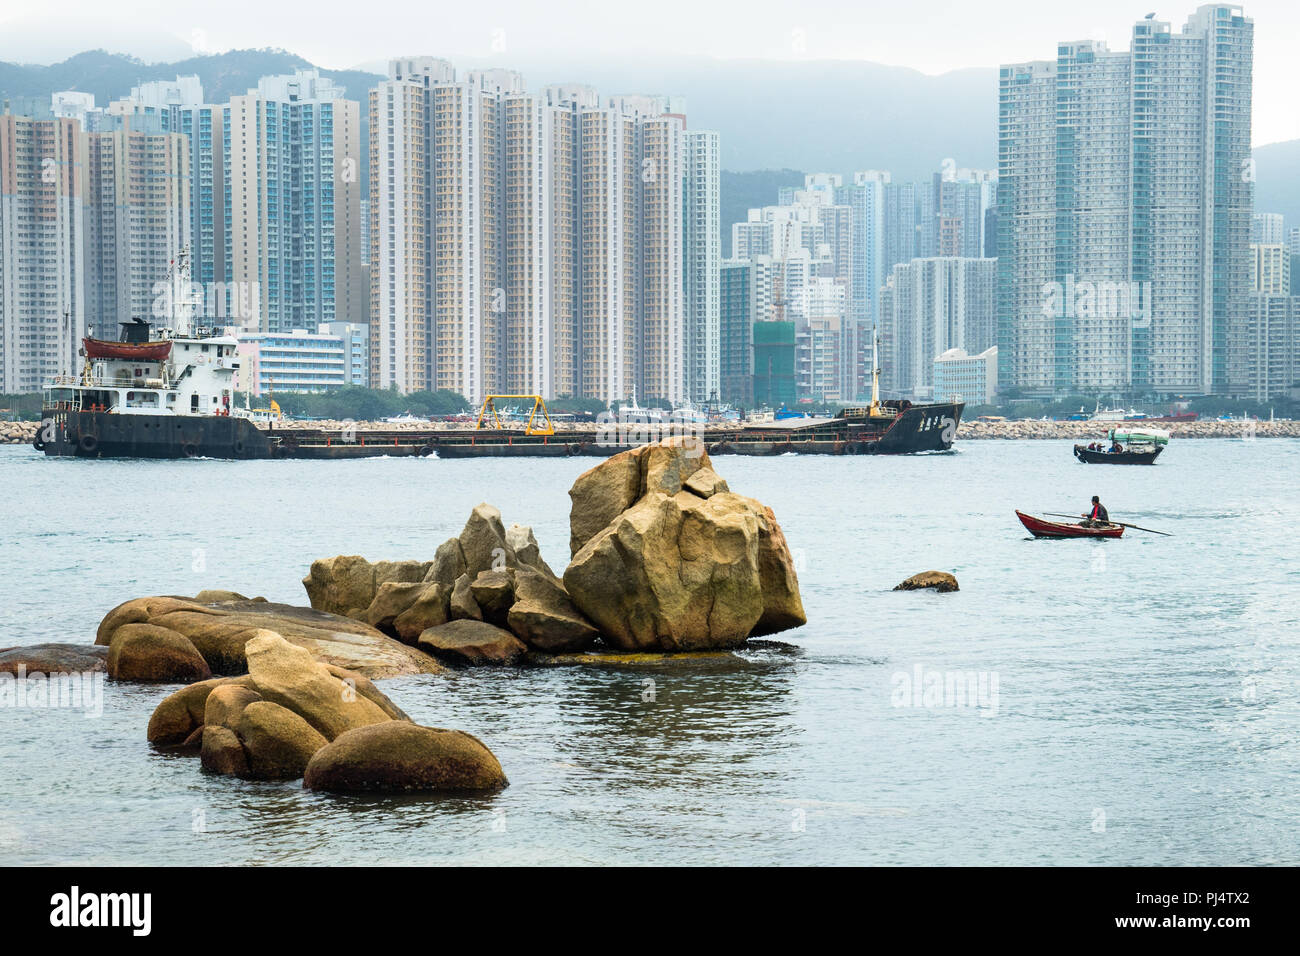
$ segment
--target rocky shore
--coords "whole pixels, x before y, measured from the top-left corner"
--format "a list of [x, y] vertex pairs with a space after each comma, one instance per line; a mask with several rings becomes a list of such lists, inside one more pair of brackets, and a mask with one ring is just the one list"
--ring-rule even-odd
[[35, 437], [40, 423], [35, 421], [26, 422], [20, 421], [12, 421], [10, 422], [0, 422], [0, 444], [31, 444]]

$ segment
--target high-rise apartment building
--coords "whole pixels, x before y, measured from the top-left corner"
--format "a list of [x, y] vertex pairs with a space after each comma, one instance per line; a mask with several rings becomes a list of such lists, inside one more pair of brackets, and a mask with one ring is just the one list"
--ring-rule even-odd
[[500, 70], [470, 72], [461, 80], [447, 61], [417, 58], [391, 62], [389, 77], [372, 92], [370, 106], [370, 257], [372, 380], [378, 387], [450, 389], [476, 401], [493, 392], [681, 402], [692, 396], [688, 382], [698, 377], [701, 398], [717, 390], [717, 135], [687, 131], [679, 107], [660, 97], [617, 97], [602, 105], [595, 91], [583, 86], [554, 86], [529, 94], [519, 74]]
[[87, 145], [79, 121], [71, 118], [36, 119], [0, 113], [0, 393], [28, 393], [40, 390], [52, 376], [75, 374], [79, 369], [77, 350], [86, 328], [84, 206], [86, 189]]
[[177, 259], [190, 247], [190, 161], [188, 140], [180, 133], [144, 133], [131, 130], [129, 120], [118, 130], [87, 133], [86, 252], [86, 290], [87, 324], [98, 337], [117, 339], [119, 324], [138, 318], [164, 324], [172, 313], [167, 286]]
[[1250, 162], [1252, 23], [1237, 5], [1216, 4], [1199, 7], [1180, 34], [1153, 18], [1137, 22], [1129, 53], [1111, 52], [1098, 41], [1061, 43], [1055, 60], [1005, 66], [1000, 70], [998, 210], [999, 308], [999, 385], [1026, 394], [1050, 395], [1073, 391], [1152, 394], [1238, 393], [1245, 385], [1244, 335], [1252, 193]]
[[1262, 244], [1253, 242], [1250, 247], [1251, 281], [1251, 289], [1253, 293], [1275, 295], [1289, 295], [1291, 286], [1291, 257], [1282, 243]]
[[719, 297], [720, 305], [720, 401], [745, 407], [753, 404], [753, 331], [757, 310], [756, 267], [753, 261], [741, 259], [730, 259], [723, 262], [720, 269]]
[[360, 104], [344, 97], [344, 90], [312, 69], [260, 79], [258, 87], [221, 105], [204, 104], [201, 83], [193, 76], [140, 84], [126, 97], [109, 105], [108, 113], [127, 119], [132, 130], [151, 120], [150, 131], [182, 133], [189, 140], [192, 279], [203, 286], [208, 317], [253, 331], [281, 332], [331, 321], [365, 321], [367, 292], [360, 253], [361, 207]]
[[685, 135], [684, 255], [686, 392], [689, 399], [696, 402], [720, 399], [724, 391], [722, 379], [720, 276], [721, 260], [719, 135], [713, 131], [686, 130]]
[[1285, 240], [1284, 229], [1284, 217], [1277, 213], [1257, 213], [1252, 216], [1251, 225], [1251, 244], [1283, 244]]
[[229, 106], [229, 175], [227, 185], [231, 210], [229, 245], [229, 280], [239, 287], [255, 287], [260, 306], [255, 328], [269, 334], [316, 327], [323, 322], [358, 320], [363, 317], [360, 252], [360, 104], [344, 98], [344, 90], [311, 70], [289, 75], [263, 78], [256, 89], [231, 98]]
[[933, 257], [895, 266], [881, 296], [881, 316], [880, 361], [883, 374], [882, 386], [888, 395], [924, 399], [934, 398], [934, 360], [951, 349], [961, 349], [972, 355], [980, 355], [995, 344], [996, 297], [994, 291], [997, 260], [956, 257]]

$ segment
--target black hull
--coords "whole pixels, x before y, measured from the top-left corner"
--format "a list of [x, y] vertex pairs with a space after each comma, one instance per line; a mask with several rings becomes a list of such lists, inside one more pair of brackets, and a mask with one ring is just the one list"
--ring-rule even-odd
[[389, 456], [407, 457], [431, 454], [432, 447], [423, 442], [415, 444], [368, 443], [363, 439], [349, 443], [327, 438], [317, 442], [299, 443], [299, 432], [263, 430], [245, 418], [216, 416], [117, 415], [103, 412], [48, 410], [33, 446], [51, 457], [169, 459], [204, 458], [235, 460], [283, 458], [344, 459]]
[[[602, 441], [594, 431], [571, 431], [543, 437], [519, 433], [454, 430], [411, 431], [357, 430], [344, 439], [340, 431], [315, 429], [261, 429], [247, 419], [235, 417], [128, 415], [50, 408], [33, 445], [47, 455], [62, 457], [175, 459], [179, 458], [250, 459], [288, 458], [330, 460], [378, 457], [416, 457], [436, 453], [443, 458], [512, 457], [607, 457], [670, 434], [683, 434], [679, 426], [657, 435], [633, 434], [633, 441]], [[910, 454], [951, 450], [964, 406], [960, 402], [911, 406], [893, 418], [835, 419], [800, 425], [800, 419], [770, 427], [741, 427], [700, 433], [711, 455], [771, 456], [784, 454], [835, 455]]]
[[59, 410], [47, 412], [34, 445], [48, 456], [60, 457], [173, 459], [202, 457], [228, 459], [264, 459], [273, 457], [273, 447], [266, 434], [246, 419], [216, 416], [123, 415], [87, 411]]
[[1074, 445], [1074, 455], [1081, 463], [1098, 464], [1131, 465], [1152, 465], [1164, 449], [1158, 446], [1152, 452], [1124, 452], [1114, 453], [1107, 451], [1095, 451], [1079, 445]]

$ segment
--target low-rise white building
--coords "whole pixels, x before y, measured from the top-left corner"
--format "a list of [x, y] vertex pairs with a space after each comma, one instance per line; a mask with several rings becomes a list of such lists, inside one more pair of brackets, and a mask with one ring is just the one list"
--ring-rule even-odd
[[978, 355], [971, 356], [962, 348], [950, 348], [933, 361], [933, 397], [935, 401], [958, 401], [973, 405], [992, 404], [997, 390], [997, 347], [993, 346]]
[[320, 392], [336, 390], [350, 384], [344, 339], [336, 335], [316, 333], [296, 329], [288, 333], [240, 333], [237, 354], [241, 357], [237, 388], [257, 396], [279, 392]]

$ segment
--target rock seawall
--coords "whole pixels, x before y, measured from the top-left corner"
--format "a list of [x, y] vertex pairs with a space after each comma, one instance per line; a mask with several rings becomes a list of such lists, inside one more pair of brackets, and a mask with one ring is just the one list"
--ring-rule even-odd
[[[963, 421], [958, 429], [957, 441], [993, 439], [1014, 440], [1032, 439], [1088, 441], [1103, 440], [1111, 428], [1142, 428], [1143, 422], [1026, 421], [992, 422]], [[1200, 420], [1193, 422], [1151, 422], [1148, 426], [1168, 431], [1173, 438], [1212, 438], [1225, 439], [1300, 438], [1300, 421], [1245, 421]]]

